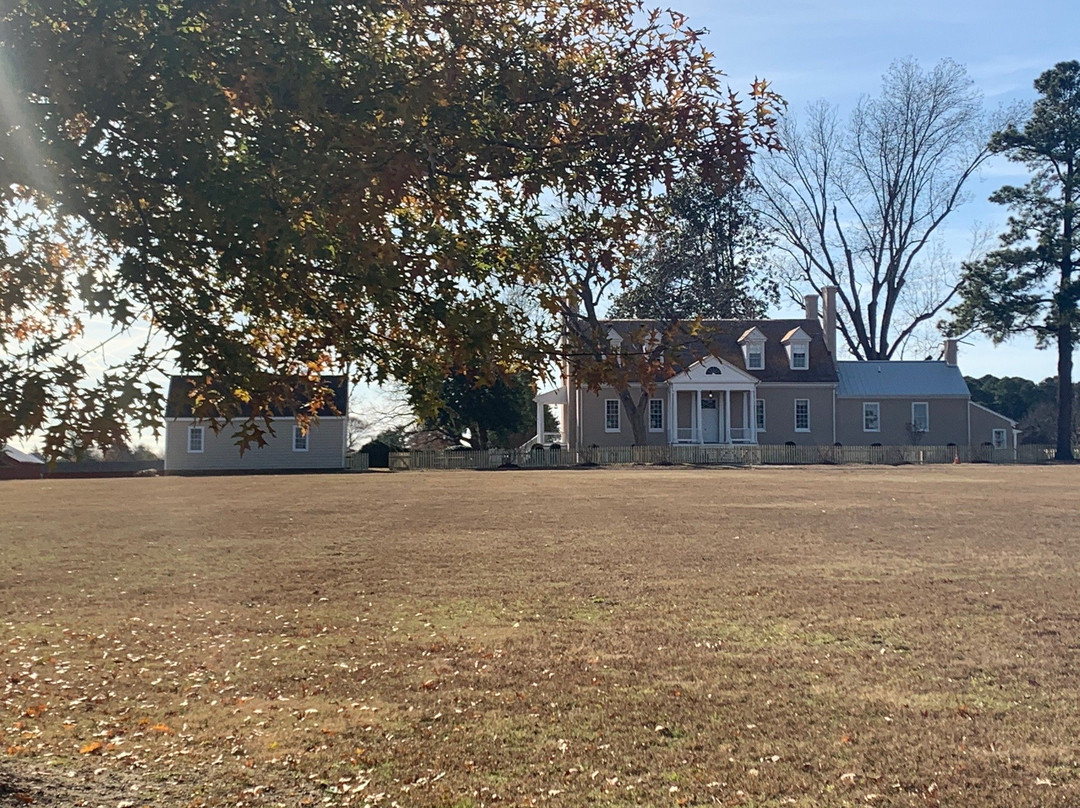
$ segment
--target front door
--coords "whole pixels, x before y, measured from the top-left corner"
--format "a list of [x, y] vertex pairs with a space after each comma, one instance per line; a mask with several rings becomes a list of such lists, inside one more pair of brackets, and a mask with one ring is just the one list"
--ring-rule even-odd
[[720, 443], [720, 408], [718, 399], [703, 398], [701, 402], [701, 426], [703, 443]]

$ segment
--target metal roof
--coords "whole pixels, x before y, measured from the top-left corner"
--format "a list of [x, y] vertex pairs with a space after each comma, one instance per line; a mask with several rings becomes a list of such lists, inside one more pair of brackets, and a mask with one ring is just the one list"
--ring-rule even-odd
[[844, 361], [836, 363], [839, 380], [837, 396], [844, 397], [969, 397], [969, 390], [958, 367], [941, 361]]
[[3, 445], [0, 449], [1, 453], [17, 463], [40, 465], [44, 464], [43, 460], [30, 454], [21, 451], [9, 445]]

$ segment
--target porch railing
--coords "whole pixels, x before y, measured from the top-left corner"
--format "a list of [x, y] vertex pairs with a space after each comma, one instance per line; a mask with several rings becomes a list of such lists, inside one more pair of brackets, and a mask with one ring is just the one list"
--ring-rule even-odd
[[753, 438], [752, 430], [748, 428], [738, 427], [730, 427], [730, 441], [733, 443], [751, 443]]
[[676, 431], [676, 442], [680, 444], [695, 444], [701, 442], [700, 435], [700, 430], [692, 427], [688, 428], [679, 427]]

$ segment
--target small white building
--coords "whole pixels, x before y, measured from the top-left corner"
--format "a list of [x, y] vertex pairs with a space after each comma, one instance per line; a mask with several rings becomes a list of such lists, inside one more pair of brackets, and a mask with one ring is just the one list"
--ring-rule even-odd
[[[266, 445], [250, 447], [241, 454], [236, 435], [238, 424], [228, 422], [216, 432], [208, 421], [195, 417], [190, 398], [195, 384], [193, 377], [178, 376], [171, 379], [166, 407], [164, 470], [166, 474], [292, 472], [297, 471], [334, 471], [344, 469], [348, 410], [347, 378], [343, 376], [322, 376], [321, 384], [333, 391], [333, 403], [320, 409], [305, 429], [296, 416], [296, 408], [281, 412], [270, 420], [271, 434], [265, 434]], [[303, 407], [310, 398], [307, 381], [298, 381], [296, 387], [297, 408]]]

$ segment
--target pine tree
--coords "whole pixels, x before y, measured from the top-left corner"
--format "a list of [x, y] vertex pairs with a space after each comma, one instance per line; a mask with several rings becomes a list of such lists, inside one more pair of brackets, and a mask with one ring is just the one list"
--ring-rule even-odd
[[1041, 97], [1036, 100], [1030, 117], [1021, 129], [1011, 126], [993, 135], [990, 148], [1025, 166], [1033, 173], [1024, 187], [1004, 186], [989, 198], [1011, 209], [1007, 230], [1000, 237], [1001, 246], [979, 261], [966, 264], [960, 290], [962, 301], [953, 311], [953, 331], [976, 329], [988, 334], [997, 343], [1019, 333], [1033, 333], [1040, 345], [1056, 344], [1058, 355], [1058, 381], [1057, 459], [1073, 460], [1071, 425], [1073, 421], [1073, 352], [1080, 324], [1077, 302], [1080, 297], [1080, 282], [1074, 277], [1080, 244], [1076, 228], [1076, 211], [1080, 190], [1080, 61], [1061, 62], [1039, 76], [1034, 85]]

